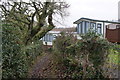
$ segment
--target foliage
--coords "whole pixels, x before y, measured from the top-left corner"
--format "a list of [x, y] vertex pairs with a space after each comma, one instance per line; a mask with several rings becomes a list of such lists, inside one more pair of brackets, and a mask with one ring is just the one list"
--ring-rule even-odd
[[[110, 49], [110, 54], [108, 55], [109, 61], [110, 63], [118, 65], [120, 63], [119, 56], [119, 51], [114, 48], [112, 49]], [[120, 49], [120, 48], [119, 47], [119, 49]]]
[[3, 44], [2, 49], [3, 49], [2, 58], [2, 72], [3, 70], [2, 75], [2, 77], [5, 78], [19, 78], [26, 77], [26, 75], [28, 67], [26, 61], [26, 57], [25, 53], [20, 49], [24, 46], [20, 44], [19, 43], [20, 39], [19, 35], [15, 34], [12, 32], [10, 31], [12, 30], [16, 30], [16, 27], [7, 26], [7, 25], [3, 27], [3, 31], [2, 33], [3, 35], [2, 42], [3, 40], [2, 44], [3, 42], [2, 46]]
[[90, 31], [90, 32], [86, 34], [83, 36], [82, 37], [82, 42], [81, 40], [80, 45], [78, 44], [81, 48], [81, 51], [83, 51], [83, 55], [88, 55], [89, 61], [93, 63], [95, 67], [99, 67], [98, 66], [103, 64], [104, 63], [107, 56], [108, 56], [109, 52], [108, 52], [111, 47], [111, 44], [106, 40], [102, 38], [101, 39], [98, 33], [97, 35], [94, 31]]
[[[23, 33], [24, 43], [25, 45], [29, 44], [36, 39], [42, 38], [48, 31], [52, 30], [55, 26], [53, 23], [53, 17], [54, 19], [53, 15], [57, 14], [62, 16], [62, 18], [66, 14], [64, 10], [70, 6], [64, 2], [50, 2], [46, 0], [46, 2], [42, 2], [38, 1], [35, 2], [31, 0], [27, 2], [18, 2], [10, 1], [12, 2], [7, 1], [6, 3], [1, 5], [0, 7], [2, 11], [2, 14], [4, 18], [7, 22], [11, 23], [12, 26], [15, 26], [19, 28], [21, 33]], [[7, 8], [6, 6], [7, 4]]]
[[88, 65], [88, 63], [92, 63], [94, 68], [95, 68], [95, 76], [93, 77], [97, 78], [100, 78], [105, 76], [101, 73], [103, 73], [102, 68], [102, 67], [106, 61], [109, 53], [110, 53], [109, 51], [111, 48], [112, 44], [105, 39], [103, 39], [100, 35], [95, 32], [90, 30], [89, 32], [82, 36], [82, 40], [80, 41], [78, 45], [82, 54], [80, 54], [84, 57], [82, 58], [85, 59], [85, 64]]
[[36, 58], [38, 56], [42, 53], [42, 42], [40, 41], [35, 41], [31, 43], [33, 44], [25, 46], [23, 42], [24, 41], [23, 36], [24, 35], [20, 34], [18, 27], [14, 27], [7, 23], [8, 24], [3, 24], [3, 33], [2, 31], [3, 37], [2, 39], [3, 43], [2, 41], [3, 45], [2, 43], [3, 47], [2, 45], [3, 51], [2, 56], [3, 56], [2, 60], [3, 64], [2, 63], [3, 76], [1, 77], [6, 78], [26, 78], [28, 74], [28, 69], [31, 67], [32, 63]]
[[63, 55], [61, 56], [65, 57], [70, 54], [66, 54], [67, 50], [68, 52], [68, 47], [76, 42], [76, 37], [75, 37], [70, 33], [61, 32], [61, 35], [56, 38], [56, 40], [54, 40], [53, 45], [55, 53], [56, 52], [61, 54], [59, 55]]
[[[36, 56], [40, 56], [43, 51], [43, 45], [42, 41], [38, 40], [40, 41], [36, 41], [32, 42], [32, 44], [24, 47], [23, 50], [26, 54], [28, 63], [30, 65], [32, 65], [34, 60], [38, 57]], [[32, 62], [32, 63], [31, 64], [31, 62]]]
[[105, 68], [103, 68], [104, 70], [104, 74], [107, 78], [109, 76], [111, 78], [117, 78], [118, 77], [118, 73], [115, 71], [119, 71], [120, 61], [119, 56], [120, 50], [120, 46], [119, 45], [114, 43], [112, 46], [112, 48], [110, 50], [110, 55], [109, 53], [108, 58], [105, 64], [104, 65]]
[[[111, 48], [112, 44], [107, 41], [107, 40], [102, 38], [100, 34], [95, 33], [95, 32], [90, 30], [88, 33], [81, 36], [83, 38], [80, 40], [71, 40], [74, 38], [68, 35], [64, 35], [60, 36], [55, 40], [54, 45], [55, 48], [54, 48], [56, 51], [56, 55], [57, 53], [59, 57], [60, 59], [61, 63], [63, 63], [66, 68], [65, 72], [67, 75], [65, 76], [71, 75], [68, 77], [80, 78], [84, 79], [85, 78], [105, 78], [104, 74], [103, 73], [102, 67], [104, 64], [107, 58], [109, 53], [110, 53], [109, 51], [112, 47]], [[61, 54], [63, 55], [59, 56]], [[60, 58], [60, 57], [64, 57], [62, 58]], [[66, 55], [68, 56], [63, 56]]]
[[3, 46], [3, 56], [2, 60], [3, 64], [2, 70], [3, 68], [3, 78], [26, 78], [29, 67], [31, 67], [32, 63], [36, 57], [40, 55], [41, 52], [42, 54], [42, 42], [38, 40], [43, 37], [48, 31], [52, 30], [55, 26], [53, 23], [53, 15], [57, 13], [63, 17], [65, 8], [68, 8], [68, 4], [64, 3], [54, 2], [34, 2], [30, 0], [30, 2], [12, 2], [14, 1], [9, 2], [9, 1], [5, 4], [9, 5], [6, 7], [6, 5], [0, 5], [2, 12], [3, 19], [2, 20], [4, 24], [3, 25]]

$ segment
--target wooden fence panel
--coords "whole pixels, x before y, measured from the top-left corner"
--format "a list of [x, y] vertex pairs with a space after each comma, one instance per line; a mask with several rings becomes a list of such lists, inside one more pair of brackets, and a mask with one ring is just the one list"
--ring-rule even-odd
[[108, 41], [113, 42], [119, 42], [120, 44], [120, 28], [112, 29], [106, 28], [106, 39], [107, 37]]

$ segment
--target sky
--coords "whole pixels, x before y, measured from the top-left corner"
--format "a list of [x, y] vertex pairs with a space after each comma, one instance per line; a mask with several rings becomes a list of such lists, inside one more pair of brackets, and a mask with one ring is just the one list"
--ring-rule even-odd
[[[62, 0], [65, 1], [71, 6], [67, 9], [67, 12], [69, 12], [69, 16], [65, 17], [63, 18], [65, 19], [60, 19], [61, 23], [62, 24], [58, 23], [57, 24], [56, 26], [59, 27], [73, 27], [73, 26], [75, 27], [76, 25], [72, 23], [79, 19], [83, 17], [86, 18], [88, 18], [100, 20], [106, 20], [110, 21], [114, 20], [118, 20], [118, 3], [120, 0]], [[26, 1], [28, 0], [24, 0], [22, 1]], [[4, 0], [0, 0], [2, 1]]]
[[107, 20], [111, 21], [114, 20], [118, 20], [118, 3], [120, 0], [67, 0], [67, 3], [71, 5], [70, 6], [67, 10], [69, 12], [69, 16], [64, 18], [64, 19], [61, 26], [70, 27], [76, 26], [77, 25], [73, 24], [73, 22], [81, 18], [82, 17], [94, 19], [103, 20]]

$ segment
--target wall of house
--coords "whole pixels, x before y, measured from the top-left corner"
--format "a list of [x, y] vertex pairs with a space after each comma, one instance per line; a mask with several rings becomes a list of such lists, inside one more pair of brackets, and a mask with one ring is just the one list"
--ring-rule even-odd
[[42, 40], [44, 45], [52, 45], [53, 40], [57, 39], [56, 38], [56, 36], [57, 36], [61, 33], [57, 31], [58, 32], [52, 31], [50, 32], [49, 32], [42, 38], [40, 39]]
[[[56, 39], [56, 37], [61, 35], [60, 32], [61, 31], [52, 31], [48, 32], [43, 38], [40, 39], [43, 41], [43, 45], [52, 45], [54, 40]], [[73, 35], [77, 37], [77, 39], [81, 39], [81, 38], [76, 32], [72, 32]], [[66, 31], [66, 33], [67, 33], [67, 32]], [[68, 31], [68, 33], [69, 33], [69, 32]]]
[[77, 32], [78, 34], [82, 34], [87, 33], [90, 28], [96, 31], [97, 31], [97, 33], [103, 34], [103, 27], [102, 23], [99, 23], [87, 21], [82, 21], [78, 24], [77, 25]]

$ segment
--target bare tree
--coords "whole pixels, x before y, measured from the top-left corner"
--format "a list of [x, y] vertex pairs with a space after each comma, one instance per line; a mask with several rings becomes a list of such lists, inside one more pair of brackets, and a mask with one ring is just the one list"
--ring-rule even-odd
[[60, 15], [62, 18], [65, 14], [65, 9], [66, 9], [70, 6], [65, 2], [35, 2], [31, 1], [29, 2], [7, 2], [7, 3], [9, 7], [9, 10], [8, 7], [7, 9], [5, 5], [1, 5], [1, 7], [3, 14], [5, 20], [13, 26], [20, 27], [18, 28], [22, 31], [20, 31], [24, 36], [24, 44], [26, 45], [32, 42], [32, 40], [37, 39], [39, 39], [43, 37], [48, 31], [52, 30], [55, 26], [53, 22], [53, 20], [54, 16], [52, 15], [56, 14]]

